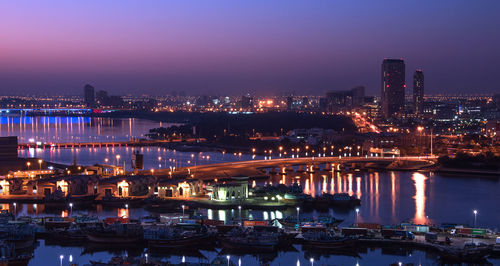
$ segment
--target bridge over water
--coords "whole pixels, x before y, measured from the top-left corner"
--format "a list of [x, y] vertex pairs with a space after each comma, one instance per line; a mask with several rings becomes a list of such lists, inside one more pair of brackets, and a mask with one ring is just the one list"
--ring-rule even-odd
[[[301, 173], [305, 172], [336, 171], [362, 169], [399, 170], [414, 171], [431, 167], [435, 165], [435, 158], [405, 157], [390, 158], [370, 157], [306, 157], [302, 158], [283, 158], [267, 160], [257, 160], [211, 164], [180, 168], [173, 173], [168, 169], [161, 169], [153, 170], [155, 176], [170, 178], [196, 178], [208, 180], [215, 179], [223, 179], [238, 176], [247, 176], [253, 178], [266, 177], [272, 174], [277, 174], [289, 172], [296, 172]], [[146, 170], [141, 173], [151, 173], [151, 170]]]

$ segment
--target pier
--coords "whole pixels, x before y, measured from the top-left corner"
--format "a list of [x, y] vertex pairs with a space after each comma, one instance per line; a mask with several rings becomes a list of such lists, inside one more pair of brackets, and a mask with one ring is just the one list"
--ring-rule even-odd
[[18, 144], [18, 149], [23, 149], [38, 148], [42, 149], [55, 148], [59, 149], [74, 148], [96, 148], [119, 147], [125, 147], [132, 146], [130, 147], [145, 146], [159, 146], [164, 144], [173, 143], [194, 143], [203, 142], [207, 140], [203, 138], [190, 138], [188, 139], [164, 140], [155, 140], [137, 139], [125, 141], [94, 142], [70, 142], [62, 143], [40, 142], [22, 143]]

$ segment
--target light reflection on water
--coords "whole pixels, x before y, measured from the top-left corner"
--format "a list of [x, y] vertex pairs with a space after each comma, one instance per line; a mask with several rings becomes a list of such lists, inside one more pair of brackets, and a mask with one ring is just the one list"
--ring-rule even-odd
[[[284, 176], [276, 175], [268, 183], [289, 185], [296, 183], [303, 186], [305, 193], [317, 196], [324, 192], [335, 193], [346, 192], [361, 199], [359, 221], [386, 224], [396, 224], [409, 218], [417, 223], [434, 223], [451, 222], [473, 224], [472, 209], [479, 209], [477, 224], [481, 227], [500, 228], [500, 182], [496, 179], [466, 178], [448, 177], [431, 174], [396, 172], [355, 173], [343, 174], [336, 172], [309, 173], [288, 173]], [[0, 136], [18, 135], [21, 142], [27, 142], [30, 138], [49, 142], [127, 140], [131, 137], [141, 137], [151, 128], [170, 125], [138, 119], [121, 119], [74, 117], [10, 117], [0, 116]], [[19, 157], [40, 157], [46, 160], [66, 164], [71, 164], [75, 155], [78, 162], [85, 165], [101, 163], [107, 158], [111, 164], [118, 153], [121, 157], [120, 164], [125, 163], [126, 168], [130, 169], [129, 163], [135, 148], [127, 147], [103, 148], [45, 149], [20, 150]], [[147, 147], [138, 149], [145, 155], [145, 168], [164, 168], [253, 159], [251, 155], [240, 155], [205, 152], [182, 152], [154, 147]], [[107, 261], [110, 257], [109, 252], [96, 252], [91, 255], [76, 255], [83, 252], [80, 248], [47, 247], [42, 243], [30, 265], [46, 265], [45, 262], [54, 260], [58, 263], [59, 254], [64, 254], [66, 259], [72, 251], [79, 264], [88, 263], [88, 258], [103, 258]], [[354, 265], [359, 261], [361, 265], [368, 265], [374, 261], [386, 265], [398, 261], [409, 262], [407, 256], [383, 255], [379, 248], [363, 254], [358, 258], [331, 255], [329, 258], [323, 257], [320, 263], [327, 264]], [[135, 219], [150, 214], [145, 209], [125, 208], [108, 208], [98, 205], [88, 210], [83, 210], [73, 207], [73, 214], [97, 214], [102, 217], [128, 216]], [[20, 215], [42, 216], [49, 215], [68, 215], [68, 210], [47, 210], [43, 204], [19, 204], [15, 207], [11, 204], [1, 204], [3, 209], [15, 210]], [[242, 210], [242, 217], [258, 220], [297, 215], [294, 209], [277, 211]], [[336, 209], [331, 208], [323, 213], [313, 210], [301, 210], [301, 216], [318, 216], [324, 214], [331, 214], [346, 221], [341, 225], [348, 225], [354, 222], [355, 214], [354, 210]], [[273, 261], [273, 265], [295, 264], [298, 257], [303, 265], [308, 265], [311, 254], [300, 251], [281, 253], [279, 259]], [[203, 210], [197, 210], [213, 218], [227, 221], [239, 215], [238, 210]], [[411, 263], [435, 264], [434, 260], [426, 258], [425, 253], [415, 252]], [[256, 261], [255, 256], [243, 256], [243, 265], [254, 265]], [[173, 262], [180, 262], [183, 256], [171, 256]], [[194, 258], [186, 256], [186, 261], [195, 262]], [[257, 155], [254, 159], [263, 159]]]
[[[445, 177], [419, 173], [393, 172], [385, 173], [354, 173], [352, 178], [356, 180], [356, 186], [351, 187], [353, 195], [360, 195], [361, 203], [358, 219], [364, 222], [371, 222], [383, 224], [397, 224], [406, 220], [410, 220], [418, 224], [437, 224], [448, 222], [473, 225], [472, 209], [479, 209], [478, 226], [492, 228], [500, 228], [500, 208], [497, 204], [500, 200], [498, 193], [500, 186], [498, 180], [480, 179], [475, 180]], [[332, 176], [317, 174], [303, 174], [297, 179], [295, 174], [284, 176], [285, 184], [304, 183], [304, 192], [309, 194], [313, 193], [312, 188], [317, 188], [317, 196], [324, 191], [334, 191], [335, 186], [340, 187], [339, 183], [349, 183], [349, 175], [337, 175], [338, 182], [333, 182]], [[106, 208], [99, 205], [89, 210], [79, 210], [73, 206], [73, 214], [83, 213], [96, 214], [102, 217], [129, 216], [133, 218], [139, 218], [149, 214], [147, 210], [131, 208]], [[61, 210], [54, 211], [46, 210], [44, 204], [19, 204], [15, 207], [11, 204], [2, 204], [3, 209], [17, 210], [18, 215], [39, 216], [49, 212], [56, 215], [61, 215]], [[338, 218], [346, 219], [343, 225], [349, 225], [354, 222], [355, 214], [354, 209], [336, 208], [330, 208], [329, 210], [319, 211], [303, 209], [300, 215], [311, 216], [318, 216], [322, 214], [331, 214]], [[295, 208], [272, 212], [274, 213], [255, 210], [242, 210], [242, 216], [247, 219], [250, 215], [257, 220], [277, 216], [296, 216]], [[198, 209], [204, 215], [210, 214], [213, 218], [228, 221], [238, 215], [238, 209], [218, 210]], [[283, 176], [276, 176], [268, 181], [251, 182], [256, 185], [270, 183], [279, 184], [274, 179], [283, 180]], [[481, 194], [470, 193], [470, 191], [481, 191]], [[431, 183], [434, 189], [428, 189]], [[348, 187], [344, 192], [350, 192]]]
[[[303, 184], [304, 193], [314, 196], [318, 196], [325, 192], [346, 193], [353, 195], [361, 199], [361, 203], [359, 217], [365, 222], [373, 222], [385, 224], [396, 224], [406, 220], [410, 220], [418, 224], [439, 224], [445, 222], [472, 224], [473, 215], [471, 210], [478, 209], [483, 209], [481, 219], [482, 225], [492, 228], [500, 228], [500, 207], [494, 202], [500, 202], [500, 197], [497, 192], [500, 188], [500, 182], [496, 179], [467, 178], [447, 177], [430, 173], [390, 172], [381, 172], [367, 173], [359, 172], [343, 174], [337, 172], [331, 173], [319, 172], [314, 174], [308, 173], [301, 174], [293, 173], [271, 177], [271, 182], [278, 180], [284, 185]], [[351, 222], [354, 218], [353, 210], [348, 211], [339, 209], [333, 209], [334, 214]]]
[[426, 217], [425, 210], [426, 200], [425, 191], [426, 185], [425, 181], [428, 180], [426, 176], [420, 173], [413, 173], [412, 178], [413, 182], [414, 180], [415, 192], [414, 198], [415, 200], [415, 211], [414, 222], [420, 224], [425, 224], [429, 221]]
[[62, 142], [78, 142], [101, 141], [123, 141], [128, 140], [132, 137], [141, 138], [147, 133], [149, 129], [159, 127], [168, 127], [175, 124], [169, 123], [157, 122], [133, 118], [122, 118], [82, 117], [53, 117], [39, 116], [35, 117], [25, 116], [6, 116], [0, 115], [0, 136], [19, 136], [19, 143], [27, 143], [31, 138], [36, 141], [61, 143]]
[[[324, 174], [298, 174], [294, 173], [284, 176], [276, 176], [267, 182], [277, 184], [281, 181], [288, 185], [295, 183], [309, 184], [309, 190], [304, 186], [304, 192], [313, 193], [314, 187], [319, 195], [324, 191], [347, 192], [352, 191], [353, 195], [360, 195], [361, 203], [358, 221], [386, 224], [396, 224], [409, 218], [418, 223], [432, 223], [453, 222], [469, 224], [473, 223], [472, 209], [480, 207], [481, 214], [478, 218], [478, 226], [483, 227], [498, 228], [500, 208], [497, 204], [500, 200], [497, 192], [500, 188], [498, 180], [484, 179], [450, 178], [430, 174], [397, 172], [381, 172], [382, 173]], [[269, 259], [272, 265], [295, 263], [298, 257], [303, 264], [308, 262], [310, 257], [314, 257], [317, 263], [348, 265], [372, 265], [373, 261], [386, 266], [397, 261], [419, 263], [423, 265], [436, 264], [434, 255], [414, 250], [410, 258], [407, 253], [401, 254], [392, 250], [370, 249], [360, 253], [358, 258], [342, 255], [323, 255], [301, 250], [297, 245], [298, 252], [281, 252], [279, 256], [271, 255]], [[108, 217], [125, 216], [135, 219], [149, 215], [149, 212], [141, 208], [107, 208], [99, 205], [88, 210], [73, 208], [73, 214], [83, 214], [98, 215], [102, 218]], [[75, 260], [87, 263], [90, 257], [81, 251], [85, 248], [77, 247], [70, 248], [54, 246], [47, 247], [42, 244], [35, 252], [35, 257], [29, 265], [41, 265], [41, 258], [53, 257], [68, 253], [72, 250]], [[44, 216], [48, 214], [53, 215], [67, 215], [68, 210], [49, 210], [42, 204], [19, 204], [15, 207], [11, 204], [2, 204], [3, 208], [17, 211], [18, 215]], [[296, 215], [295, 209], [262, 211], [242, 209], [241, 215], [244, 219], [265, 220]], [[353, 223], [356, 214], [352, 209], [348, 210], [332, 208], [321, 212], [316, 210], [301, 210], [301, 217], [316, 217], [320, 215], [329, 214], [345, 220], [340, 226], [347, 226]], [[240, 217], [239, 209], [216, 210], [210, 209], [191, 210], [205, 215], [212, 219], [227, 221]], [[248, 254], [241, 256], [244, 265], [255, 265], [261, 257]], [[92, 258], [100, 258], [104, 261], [110, 260], [111, 254], [105, 251], [92, 252]], [[182, 256], [171, 256], [164, 260], [180, 262]], [[355, 186], [345, 186], [351, 178], [357, 182]], [[184, 260], [194, 262], [197, 258], [186, 255]], [[212, 259], [218, 254], [210, 252]], [[480, 191], [480, 195], [469, 192]]]
[[[113, 164], [119, 164], [127, 170], [131, 170], [131, 160], [134, 152], [138, 151], [144, 155], [144, 165], [145, 169], [154, 169], [174, 167], [179, 168], [181, 167], [224, 162], [252, 160], [252, 156], [248, 154], [239, 154], [211, 152], [182, 152], [160, 147], [125, 147], [104, 147], [100, 148], [96, 147], [68, 148], [63, 148], [51, 147], [53, 148], [22, 149], [18, 151], [18, 156], [23, 158], [27, 157], [34, 158], [32, 157], [41, 158], [47, 161], [69, 165], [73, 164], [73, 160], [76, 159], [78, 164], [89, 165], [106, 162]], [[263, 159], [263, 156], [255, 156], [255, 160]], [[118, 160], [116, 158], [117, 154], [120, 156]]]

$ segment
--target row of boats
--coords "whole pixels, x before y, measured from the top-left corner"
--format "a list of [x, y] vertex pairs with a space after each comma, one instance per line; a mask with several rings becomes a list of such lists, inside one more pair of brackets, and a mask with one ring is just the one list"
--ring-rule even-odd
[[163, 221], [156, 217], [145, 217], [139, 220], [131, 220], [127, 218], [108, 218], [103, 220], [96, 217], [89, 216], [32, 218], [28, 217], [20, 217], [16, 219], [6, 210], [0, 213], [0, 249], [4, 260], [23, 261], [30, 258], [30, 253], [17, 252], [33, 247], [36, 237], [62, 243], [72, 241], [83, 243], [95, 243], [107, 245], [127, 245], [131, 246], [144, 244], [151, 249], [175, 249], [213, 247], [218, 246], [228, 250], [238, 251], [251, 250], [255, 252], [269, 252], [294, 244], [300, 244], [307, 249], [330, 251], [349, 250], [360, 243], [407, 245], [430, 247], [442, 252], [443, 257], [447, 256], [451, 259], [466, 261], [477, 261], [491, 253], [493, 247], [484, 245], [467, 246], [459, 248], [448, 243], [437, 243], [437, 237], [426, 243], [416, 242], [410, 230], [418, 233], [423, 227], [407, 226], [403, 229], [372, 227], [368, 225], [339, 228], [338, 225], [343, 221], [329, 216], [319, 217], [315, 219], [303, 218], [299, 220], [293, 216], [271, 221], [251, 221], [235, 220], [228, 223], [223, 221], [204, 219], [188, 219], [184, 216], [176, 220]]

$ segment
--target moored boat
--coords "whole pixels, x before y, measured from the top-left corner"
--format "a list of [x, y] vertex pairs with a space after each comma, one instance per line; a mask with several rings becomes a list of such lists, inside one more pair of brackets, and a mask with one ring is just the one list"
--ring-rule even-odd
[[32, 248], [34, 244], [35, 234], [35, 229], [33, 225], [22, 222], [14, 221], [10, 221], [5, 224], [0, 224], [0, 238], [8, 243], [12, 243], [15, 249], [23, 249]]
[[4, 241], [0, 241], [0, 266], [27, 266], [32, 256], [28, 254], [17, 254], [14, 246], [12, 243], [8, 243]]
[[89, 228], [84, 231], [86, 235], [90, 241], [100, 243], [117, 243], [121, 244], [128, 243], [140, 242], [143, 238], [143, 231], [142, 227], [138, 224], [126, 223], [121, 223], [117, 222], [109, 225], [105, 225], [101, 224], [93, 228]]
[[220, 242], [224, 248], [228, 249], [243, 248], [249, 248], [255, 251], [270, 251], [274, 250], [277, 245], [279, 241], [278, 234], [272, 232], [266, 231], [260, 231], [248, 229], [244, 229], [240, 227], [232, 230], [222, 237], [220, 238]]
[[152, 248], [177, 248], [189, 246], [196, 246], [209, 243], [213, 235], [207, 231], [206, 227], [199, 224], [193, 224], [186, 227], [181, 224], [174, 226], [152, 226], [144, 229], [144, 240], [148, 241], [148, 246]]
[[485, 259], [491, 251], [492, 247], [485, 245], [478, 245], [474, 243], [466, 243], [463, 248], [449, 247], [445, 247], [441, 249], [440, 256], [443, 261], [448, 262], [461, 262], [476, 263], [484, 261]]
[[338, 236], [330, 232], [312, 231], [303, 234], [303, 244], [309, 246], [317, 248], [326, 248], [330, 249], [339, 248], [344, 248], [353, 246], [356, 242], [357, 238], [353, 237]]

